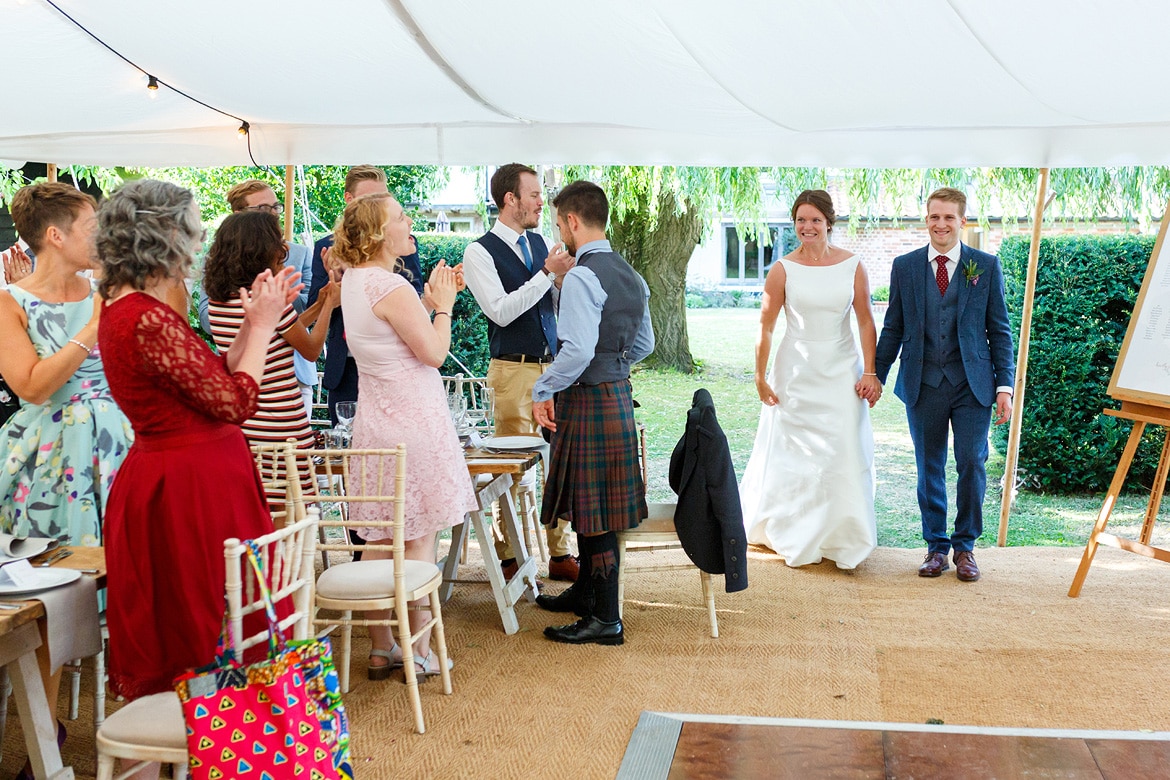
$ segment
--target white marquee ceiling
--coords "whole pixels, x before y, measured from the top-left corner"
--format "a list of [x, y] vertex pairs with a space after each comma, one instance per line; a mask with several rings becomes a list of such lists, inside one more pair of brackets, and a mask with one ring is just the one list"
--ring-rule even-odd
[[[821, 0], [799, 3], [782, 0], [594, 0], [570, 3], [559, 0], [316, 0], [244, 1], [52, 0], [110, 47], [169, 85], [250, 123], [253, 156], [262, 164], [436, 163], [454, 165], [502, 161], [887, 167], [1170, 164], [1170, 93], [1162, 81], [1170, 69], [1170, 4], [1132, 0], [1099, 4], [1082, 0]], [[0, 81], [0, 158], [108, 165], [248, 165], [247, 147], [236, 132], [239, 123], [164, 88], [151, 100], [142, 74], [94, 41], [45, 0], [0, 0], [5, 72]]]

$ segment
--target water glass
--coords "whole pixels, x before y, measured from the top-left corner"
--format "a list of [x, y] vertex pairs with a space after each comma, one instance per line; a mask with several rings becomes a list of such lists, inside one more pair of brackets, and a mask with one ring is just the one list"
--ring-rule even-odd
[[495, 393], [494, 388], [484, 385], [479, 388], [480, 403], [480, 407], [484, 415], [483, 425], [481, 430], [487, 436], [494, 436], [495, 424], [494, 418], [495, 412], [494, 404], [495, 400]]
[[356, 413], [356, 402], [347, 401], [345, 402], [340, 402], [335, 405], [334, 412], [338, 420], [339, 427], [347, 431], [352, 429], [352, 423]]

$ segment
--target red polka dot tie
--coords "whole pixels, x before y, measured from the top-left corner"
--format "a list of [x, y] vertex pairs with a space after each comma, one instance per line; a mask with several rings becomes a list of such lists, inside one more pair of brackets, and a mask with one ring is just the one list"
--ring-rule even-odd
[[937, 268], [936, 273], [936, 280], [940, 295], [945, 295], [949, 284], [949, 280], [946, 267], [947, 257], [943, 255], [938, 255], [936, 259]]

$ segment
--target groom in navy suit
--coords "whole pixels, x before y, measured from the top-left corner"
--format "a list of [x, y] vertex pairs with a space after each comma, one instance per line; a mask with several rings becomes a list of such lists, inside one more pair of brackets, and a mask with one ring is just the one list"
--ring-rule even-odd
[[[889, 304], [877, 347], [876, 372], [883, 385], [895, 358], [901, 362], [894, 393], [905, 403], [916, 458], [918, 499], [927, 554], [918, 575], [936, 578], [949, 568], [948, 555], [952, 550], [958, 579], [971, 582], [980, 579], [972, 548], [982, 532], [982, 508], [986, 487], [985, 467], [992, 407], [999, 425], [1011, 418], [1014, 381], [1013, 346], [1005, 302], [1003, 277], [998, 258], [960, 243], [960, 232], [966, 223], [966, 196], [958, 190], [942, 187], [928, 198], [926, 221], [931, 243], [926, 247], [896, 258], [892, 267]], [[952, 534], [947, 533], [946, 466], [948, 434], [953, 432], [957, 482], [957, 513]]]

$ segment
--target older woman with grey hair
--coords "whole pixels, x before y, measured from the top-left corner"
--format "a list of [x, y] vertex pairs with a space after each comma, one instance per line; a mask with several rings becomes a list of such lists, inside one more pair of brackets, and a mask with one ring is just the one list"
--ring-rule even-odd
[[126, 185], [112, 195], [99, 211], [97, 245], [103, 272], [101, 291], [106, 300], [98, 331], [111, 392], [133, 425], [137, 437], [112, 487], [105, 520], [105, 547], [108, 576], [111, 687], [127, 699], [168, 690], [177, 673], [212, 661], [221, 627], [224, 584], [222, 552], [225, 537], [252, 538], [274, 530], [260, 482], [239, 425], [256, 412], [267, 347], [281, 314], [300, 288], [294, 273], [264, 271], [240, 296], [246, 317], [238, 337], [226, 353], [216, 356], [167, 302], [175, 286], [183, 284], [205, 235], [192, 193], [169, 183], [144, 180]]

